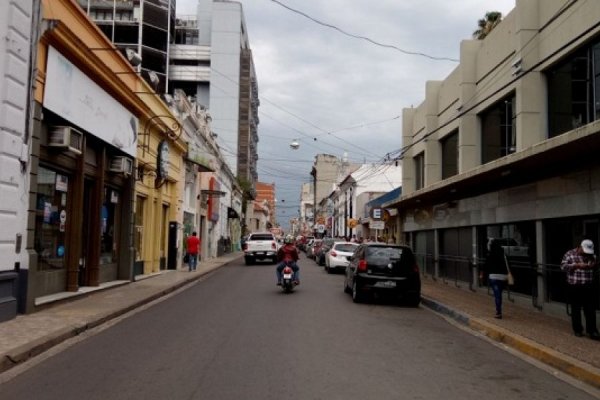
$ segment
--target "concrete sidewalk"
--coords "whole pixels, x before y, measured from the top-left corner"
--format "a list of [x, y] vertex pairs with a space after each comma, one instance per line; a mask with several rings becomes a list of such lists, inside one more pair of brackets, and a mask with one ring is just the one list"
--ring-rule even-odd
[[[506, 301], [504, 307], [504, 318], [500, 320], [493, 318], [493, 297], [481, 291], [475, 292], [424, 278], [422, 288], [423, 306], [430, 308], [441, 315], [521, 352], [550, 366], [559, 371], [593, 387], [600, 389], [600, 342], [573, 336], [569, 320], [552, 317], [530, 308], [525, 308]], [[165, 271], [142, 280], [128, 283], [50, 304], [34, 314], [22, 315], [0, 324], [0, 374], [66, 340], [113, 319], [176, 290], [227, 264], [241, 259], [244, 253], [238, 252], [202, 262], [196, 272], [189, 272], [185, 269]]]
[[569, 318], [563, 319], [551, 316], [538, 311], [531, 307], [526, 308], [515, 304], [505, 299], [503, 303], [503, 319], [495, 319], [494, 296], [481, 291], [474, 292], [464, 288], [458, 288], [451, 284], [446, 284], [426, 278], [422, 280], [422, 304], [451, 319], [498, 342], [502, 343], [586, 384], [600, 389], [600, 343], [585, 337], [577, 337], [573, 334]]

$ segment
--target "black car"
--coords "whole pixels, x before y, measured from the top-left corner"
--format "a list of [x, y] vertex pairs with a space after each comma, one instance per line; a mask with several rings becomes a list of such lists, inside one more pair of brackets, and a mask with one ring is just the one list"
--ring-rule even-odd
[[414, 254], [410, 247], [402, 245], [375, 243], [362, 243], [349, 258], [349, 264], [346, 268], [344, 286], [344, 291], [352, 294], [353, 301], [358, 303], [366, 300], [369, 294], [391, 294], [408, 305], [415, 307], [419, 305], [421, 298], [421, 284], [419, 270]]

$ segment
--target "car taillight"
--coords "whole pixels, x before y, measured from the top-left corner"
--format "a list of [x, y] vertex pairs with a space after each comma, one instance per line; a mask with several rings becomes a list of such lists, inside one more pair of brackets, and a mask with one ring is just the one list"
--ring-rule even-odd
[[243, 251], [247, 250], [247, 245], [245, 242], [242, 247], [242, 250], [245, 250]]
[[331, 256], [333, 257], [337, 257], [337, 253], [336, 252], [332, 250], [330, 253]]
[[360, 259], [358, 263], [358, 267], [357, 270], [360, 271], [367, 271], [367, 263], [365, 259]]
[[272, 249], [276, 249], [276, 243], [274, 242], [272, 242], [272, 247], [271, 245]]
[[413, 272], [417, 274], [419, 274], [419, 266], [416, 264], [414, 264], [413, 267]]

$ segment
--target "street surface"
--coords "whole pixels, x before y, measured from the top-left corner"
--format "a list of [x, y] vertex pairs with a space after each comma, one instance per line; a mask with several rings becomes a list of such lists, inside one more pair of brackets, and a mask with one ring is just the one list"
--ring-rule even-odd
[[312, 261], [301, 257], [301, 283], [293, 294], [283, 294], [275, 284], [274, 266], [270, 264], [244, 266], [243, 261], [224, 267], [185, 290], [125, 319], [118, 323], [68, 347], [0, 385], [0, 400], [33, 399], [39, 400], [94, 399], [161, 399], [427, 399], [487, 399], [569, 399], [586, 400], [594, 397], [486, 341], [452, 325], [425, 308], [407, 308], [388, 303], [370, 304], [354, 304], [349, 295], [343, 293], [343, 274], [328, 275]]

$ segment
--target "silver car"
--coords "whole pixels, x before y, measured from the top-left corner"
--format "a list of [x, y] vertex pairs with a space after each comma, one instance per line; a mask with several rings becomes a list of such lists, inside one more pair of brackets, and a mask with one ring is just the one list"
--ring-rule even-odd
[[325, 257], [325, 269], [328, 273], [332, 273], [337, 269], [345, 269], [349, 262], [347, 257], [352, 255], [354, 251], [358, 246], [358, 243], [348, 242], [335, 242], [326, 254]]

